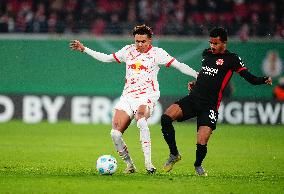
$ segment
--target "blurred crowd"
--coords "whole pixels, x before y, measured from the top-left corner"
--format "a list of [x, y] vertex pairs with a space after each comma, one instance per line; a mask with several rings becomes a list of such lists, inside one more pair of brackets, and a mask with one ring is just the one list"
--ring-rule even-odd
[[152, 0], [0, 0], [0, 33], [89, 33], [98, 35], [107, 34], [115, 35], [120, 34], [128, 34], [134, 25], [145, 23], [146, 24], [153, 27], [155, 34], [164, 35], [171, 35], [200, 36], [207, 35], [208, 29], [215, 25], [226, 27], [230, 35], [235, 35], [246, 41], [249, 37], [284, 37], [284, 0], [177, 0], [162, 0], [158, 1]]

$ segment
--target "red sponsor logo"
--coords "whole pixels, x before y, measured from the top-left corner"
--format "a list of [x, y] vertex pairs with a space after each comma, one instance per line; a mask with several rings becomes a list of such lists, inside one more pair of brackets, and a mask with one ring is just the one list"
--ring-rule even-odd
[[146, 70], [144, 71], [148, 70], [148, 68], [142, 65], [140, 65], [139, 68], [139, 70]]
[[142, 63], [136, 63], [134, 64], [128, 65], [128, 69], [132, 69], [138, 72], [142, 71], [142, 70], [146, 71], [149, 69], [143, 65], [140, 64]]
[[223, 65], [224, 61], [223, 59], [217, 59], [216, 61], [216, 65], [220, 65], [218, 66]]
[[132, 65], [128, 65], [128, 69], [136, 69], [136, 64], [130, 64]]

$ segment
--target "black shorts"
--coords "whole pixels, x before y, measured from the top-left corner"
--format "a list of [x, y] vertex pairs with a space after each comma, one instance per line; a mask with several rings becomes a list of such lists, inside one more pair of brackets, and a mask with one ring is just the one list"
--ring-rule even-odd
[[212, 108], [205, 104], [200, 102], [192, 96], [189, 95], [181, 99], [174, 103], [179, 105], [183, 113], [183, 117], [181, 118], [176, 121], [181, 122], [187, 120], [191, 118], [197, 117], [197, 129], [201, 126], [207, 126], [214, 130], [216, 129], [216, 125], [218, 118], [218, 112]]

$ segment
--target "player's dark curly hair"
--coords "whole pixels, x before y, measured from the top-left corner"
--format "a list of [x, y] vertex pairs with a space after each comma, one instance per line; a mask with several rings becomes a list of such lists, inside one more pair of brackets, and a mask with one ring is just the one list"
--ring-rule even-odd
[[224, 28], [220, 27], [217, 27], [213, 28], [210, 32], [210, 37], [214, 37], [215, 38], [220, 37], [220, 40], [223, 42], [227, 41], [227, 32]]
[[142, 35], [147, 35], [148, 38], [152, 38], [153, 33], [152, 29], [148, 26], [147, 27], [144, 23], [143, 25], [139, 25], [134, 27], [133, 32], [133, 36], [137, 35], [135, 34]]

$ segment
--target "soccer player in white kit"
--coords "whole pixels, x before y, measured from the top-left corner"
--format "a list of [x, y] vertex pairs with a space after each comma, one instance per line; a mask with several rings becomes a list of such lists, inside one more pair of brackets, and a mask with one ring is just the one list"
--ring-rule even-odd
[[131, 158], [126, 145], [122, 137], [123, 134], [130, 124], [133, 117], [137, 122], [137, 126], [140, 130], [140, 140], [145, 160], [145, 168], [148, 173], [153, 173], [157, 170], [152, 163], [151, 158], [151, 144], [150, 131], [148, 125], [147, 120], [151, 115], [160, 96], [159, 85], [157, 79], [157, 77], [161, 64], [167, 67], [172, 66], [187, 75], [197, 78], [197, 72], [185, 64], [179, 62], [162, 49], [157, 47], [152, 47], [152, 29], [146, 25], [134, 26], [133, 33], [135, 44], [127, 45], [115, 53], [109, 55], [92, 50], [84, 46], [80, 41], [76, 40], [71, 41], [70, 46], [71, 49], [84, 52], [96, 59], [103, 62], [125, 62], [126, 66], [125, 86], [119, 101], [114, 108], [114, 114], [112, 122], [111, 136], [115, 147], [119, 155], [127, 165], [124, 173], [134, 173], [136, 168]]

